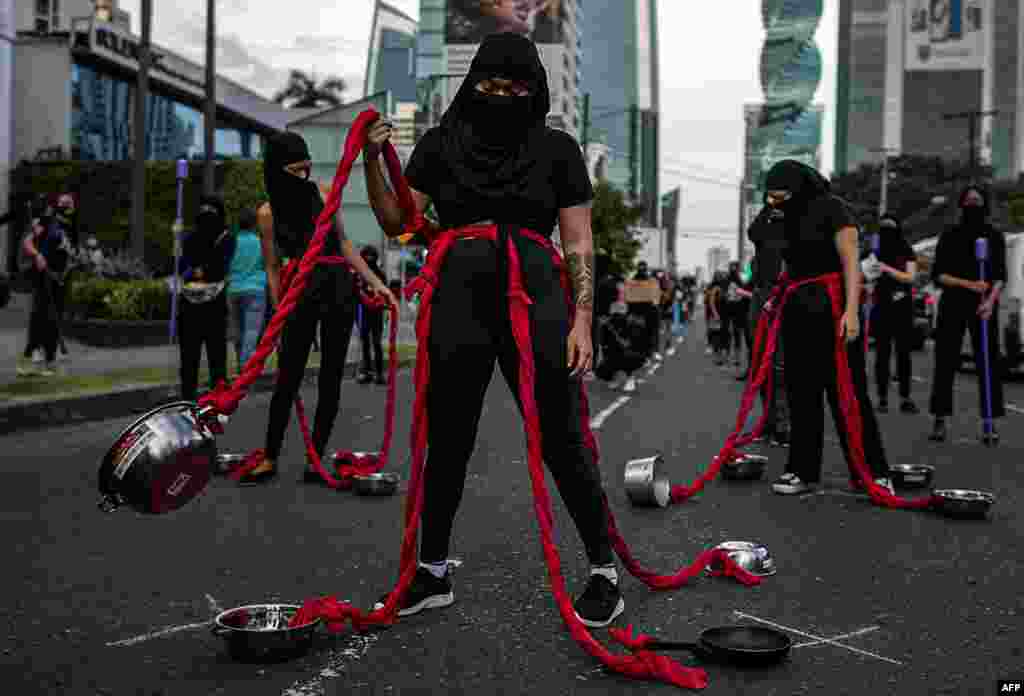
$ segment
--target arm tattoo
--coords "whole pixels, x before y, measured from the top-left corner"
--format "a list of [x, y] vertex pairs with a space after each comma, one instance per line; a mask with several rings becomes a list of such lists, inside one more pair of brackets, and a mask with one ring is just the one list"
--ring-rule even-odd
[[577, 307], [593, 308], [594, 265], [594, 257], [592, 253], [570, 253], [565, 257], [573, 286]]

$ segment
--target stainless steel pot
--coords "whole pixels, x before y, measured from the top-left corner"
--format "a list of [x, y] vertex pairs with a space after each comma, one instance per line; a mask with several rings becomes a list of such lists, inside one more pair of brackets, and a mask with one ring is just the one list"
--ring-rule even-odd
[[293, 659], [310, 650], [317, 627], [321, 624], [321, 619], [296, 627], [289, 627], [288, 623], [300, 607], [296, 605], [280, 604], [260, 604], [234, 608], [221, 613], [215, 618], [211, 633], [225, 639], [229, 655], [237, 661], [267, 662]]
[[[753, 575], [761, 577], [773, 575], [777, 572], [773, 559], [765, 546], [756, 542], [736, 541], [729, 541], [718, 545], [716, 548], [726, 551], [728, 556], [742, 568]], [[708, 573], [722, 570], [723, 566], [719, 561], [713, 561], [706, 569]]]
[[385, 472], [366, 475], [359, 475], [353, 476], [353, 487], [355, 492], [360, 495], [375, 496], [387, 496], [394, 495], [397, 489], [400, 479], [399, 474]]
[[985, 491], [954, 489], [947, 489], [943, 490], [936, 490], [932, 493], [940, 500], [936, 507], [940, 513], [950, 517], [968, 519], [979, 519], [987, 516], [995, 500], [994, 495]]
[[721, 471], [723, 478], [727, 480], [742, 481], [758, 480], [762, 478], [764, 472], [768, 462], [768, 458], [762, 455], [750, 454], [742, 454], [730, 462], [723, 465]]
[[628, 461], [625, 468], [625, 489], [632, 504], [636, 506], [653, 507], [666, 507], [671, 500], [671, 484], [667, 477], [660, 472], [664, 461], [661, 456], [657, 456]]
[[906, 488], [924, 488], [929, 486], [932, 482], [935, 471], [935, 467], [930, 465], [912, 464], [902, 464], [900, 465], [894, 465], [889, 468], [890, 477], [895, 487]]
[[214, 433], [205, 425], [198, 406], [191, 402], [175, 402], [160, 407], [144, 415], [123, 431], [101, 461], [98, 478], [101, 511], [112, 512], [125, 504], [145, 514], [161, 514], [178, 509], [198, 495], [209, 482], [217, 453]]

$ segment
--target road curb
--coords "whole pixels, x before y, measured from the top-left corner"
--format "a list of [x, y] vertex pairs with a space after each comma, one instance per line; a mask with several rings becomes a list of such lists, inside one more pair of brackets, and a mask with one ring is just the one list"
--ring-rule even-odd
[[[4, 435], [33, 430], [139, 415], [178, 398], [178, 383], [128, 386], [114, 391], [80, 396], [33, 400], [7, 405], [0, 405], [0, 435]], [[275, 377], [272, 373], [258, 377], [250, 389], [250, 393], [272, 392]], [[319, 367], [309, 367], [304, 374], [304, 385], [315, 385], [320, 371]], [[353, 362], [346, 364], [345, 373], [346, 378], [354, 378], [358, 369], [358, 363]]]

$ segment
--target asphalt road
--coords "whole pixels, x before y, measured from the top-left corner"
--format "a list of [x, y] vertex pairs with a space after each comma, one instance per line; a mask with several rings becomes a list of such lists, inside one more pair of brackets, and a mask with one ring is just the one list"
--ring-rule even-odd
[[[383, 632], [322, 638], [306, 658], [265, 667], [231, 662], [207, 623], [220, 608], [333, 594], [367, 607], [395, 581], [403, 498], [365, 499], [296, 483], [302, 467], [298, 428], [290, 429], [283, 477], [268, 487], [239, 489], [220, 478], [186, 508], [168, 516], [146, 519], [126, 510], [106, 517], [96, 509], [95, 470], [99, 459], [129, 419], [1, 437], [0, 536], [7, 553], [0, 613], [4, 632], [0, 679], [3, 694], [312, 696], [342, 694], [599, 694], [672, 693], [674, 688], [607, 675], [567, 636], [549, 592], [532, 506], [520, 421], [509, 391], [495, 374], [453, 543], [456, 605], [410, 618]], [[766, 485], [782, 467], [784, 452], [768, 450], [772, 460], [765, 482], [744, 485], [716, 481], [694, 501], [664, 509], [632, 509], [623, 491], [622, 470], [627, 459], [662, 452], [675, 482], [690, 481], [717, 452], [735, 415], [741, 385], [709, 362], [700, 343], [690, 342], [628, 397], [592, 382], [592, 413], [599, 422], [603, 473], [620, 527], [640, 560], [659, 570], [673, 571], [716, 543], [734, 539], [761, 541], [772, 551], [779, 572], [755, 589], [703, 576], [676, 592], [656, 593], [623, 574], [627, 621], [646, 633], [686, 641], [712, 625], [771, 622], [792, 634], [797, 646], [785, 665], [755, 672], [710, 665], [708, 694], [992, 694], [997, 679], [1024, 677], [1020, 559], [1024, 554], [1022, 515], [1014, 502], [1021, 485], [1022, 415], [1011, 411], [997, 451], [977, 444], [973, 377], [959, 376], [959, 409], [951, 443], [941, 446], [927, 442], [928, 418], [894, 413], [880, 417], [892, 462], [931, 462], [938, 467], [937, 486], [989, 489], [999, 497], [990, 521], [956, 522], [930, 513], [882, 510], [845, 492], [845, 469], [837, 445], [826, 448], [826, 490], [804, 498], [776, 497]], [[383, 428], [383, 388], [347, 384], [332, 446], [376, 450]], [[221, 451], [239, 451], [260, 445], [269, 395], [251, 395], [220, 439]], [[555, 526], [570, 590], [578, 592], [587, 571], [580, 543], [559, 500]], [[402, 374], [394, 467], [406, 473], [411, 375]], [[1024, 408], [1024, 385], [1009, 385], [1008, 401]], [[917, 382], [914, 396], [925, 405], [928, 385]], [[919, 353], [917, 374], [931, 372]]]

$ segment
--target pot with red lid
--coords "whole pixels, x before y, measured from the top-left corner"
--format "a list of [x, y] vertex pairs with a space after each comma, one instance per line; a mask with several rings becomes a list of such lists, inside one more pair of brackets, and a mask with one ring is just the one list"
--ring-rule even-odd
[[215, 436], [208, 424], [207, 412], [194, 403], [181, 401], [164, 405], [144, 415], [123, 431], [103, 459], [99, 468], [98, 483], [101, 496], [98, 507], [105, 512], [112, 512], [125, 505], [145, 514], [162, 514], [179, 509], [201, 493], [208, 483], [214, 468], [217, 455]]

